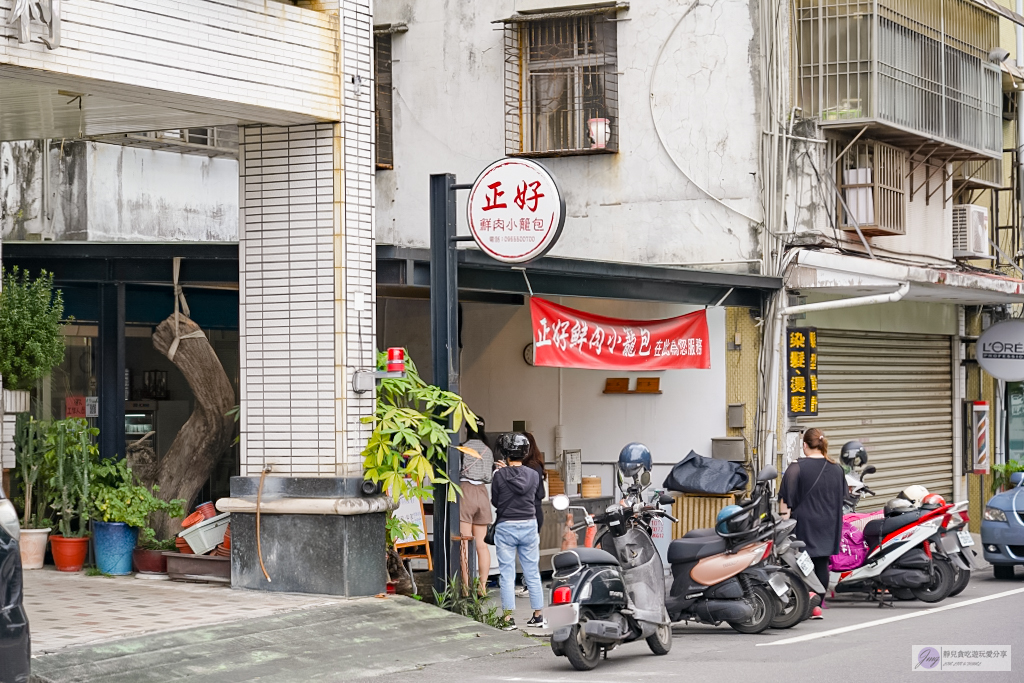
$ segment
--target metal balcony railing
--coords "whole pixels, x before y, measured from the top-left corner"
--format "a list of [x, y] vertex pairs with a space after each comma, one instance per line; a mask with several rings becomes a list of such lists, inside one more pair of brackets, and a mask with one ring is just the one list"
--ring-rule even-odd
[[819, 118], [823, 127], [858, 130], [867, 127], [873, 137], [916, 152], [932, 153], [939, 159], [971, 159], [1002, 157], [1001, 76], [998, 66], [989, 60], [989, 52], [999, 45], [998, 16], [968, 0], [794, 0], [794, 85], [796, 101], [804, 116]]

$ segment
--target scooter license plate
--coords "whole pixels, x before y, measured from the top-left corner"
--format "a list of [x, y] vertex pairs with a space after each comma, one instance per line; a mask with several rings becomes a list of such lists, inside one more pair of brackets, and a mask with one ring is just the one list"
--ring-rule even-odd
[[801, 572], [806, 576], [810, 576], [814, 568], [813, 562], [810, 557], [806, 552], [801, 552], [797, 557], [797, 565]]
[[551, 606], [544, 609], [544, 616], [549, 628], [555, 629], [576, 624], [579, 620], [579, 605], [575, 602], [570, 604]]
[[972, 546], [975, 544], [974, 540], [969, 531], [965, 530], [957, 531], [957, 536], [960, 543], [963, 547], [967, 547]]
[[774, 573], [769, 577], [769, 584], [776, 594], [781, 598], [788, 592], [788, 585], [785, 579], [780, 574]]

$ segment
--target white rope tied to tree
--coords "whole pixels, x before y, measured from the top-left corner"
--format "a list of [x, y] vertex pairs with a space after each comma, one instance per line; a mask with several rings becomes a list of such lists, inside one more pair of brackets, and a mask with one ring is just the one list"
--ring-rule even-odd
[[174, 306], [174, 337], [167, 354], [168, 359], [173, 361], [180, 342], [183, 339], [203, 337], [205, 336], [202, 330], [196, 330], [185, 335], [181, 335], [179, 324], [180, 311], [183, 311], [186, 317], [190, 317], [190, 311], [181, 286], [179, 283], [179, 276], [181, 257], [174, 257], [173, 264]]

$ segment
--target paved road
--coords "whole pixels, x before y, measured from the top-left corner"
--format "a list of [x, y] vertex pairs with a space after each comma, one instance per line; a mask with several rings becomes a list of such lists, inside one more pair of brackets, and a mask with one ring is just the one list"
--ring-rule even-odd
[[755, 680], [759, 683], [818, 681], [899, 681], [919, 680], [911, 668], [911, 645], [1011, 645], [1013, 652], [1013, 673], [952, 673], [945, 680], [1021, 681], [1024, 671], [1024, 571], [1014, 581], [996, 581], [988, 569], [977, 574], [963, 594], [940, 603], [936, 612], [919, 602], [896, 603], [894, 608], [879, 608], [874, 604], [844, 600], [832, 601], [822, 621], [805, 622], [788, 631], [773, 631], [756, 636], [737, 634], [727, 627], [680, 626], [675, 629], [672, 651], [665, 657], [654, 657], [643, 643], [626, 645], [616, 650], [592, 672], [575, 672], [564, 658], [555, 658], [546, 646], [440, 665], [372, 679], [380, 683], [442, 683], [473, 681], [627, 683], [634, 681], [688, 680], [698, 681]]

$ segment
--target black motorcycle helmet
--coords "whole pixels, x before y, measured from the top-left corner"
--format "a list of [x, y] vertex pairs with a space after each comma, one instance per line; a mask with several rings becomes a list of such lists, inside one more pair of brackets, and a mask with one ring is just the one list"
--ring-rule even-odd
[[651, 472], [653, 465], [652, 456], [650, 451], [645, 445], [635, 442], [626, 445], [620, 452], [618, 460], [618, 468], [624, 477], [633, 477], [644, 471]]
[[842, 464], [852, 468], [860, 467], [867, 463], [868, 457], [865, 449], [861, 442], [857, 440], [853, 440], [846, 443], [841, 447], [840, 458]]
[[516, 461], [521, 461], [525, 459], [529, 453], [530, 449], [530, 443], [527, 437], [521, 433], [507, 433], [501, 435], [498, 440], [497, 444], [500, 455], [509, 460]]

